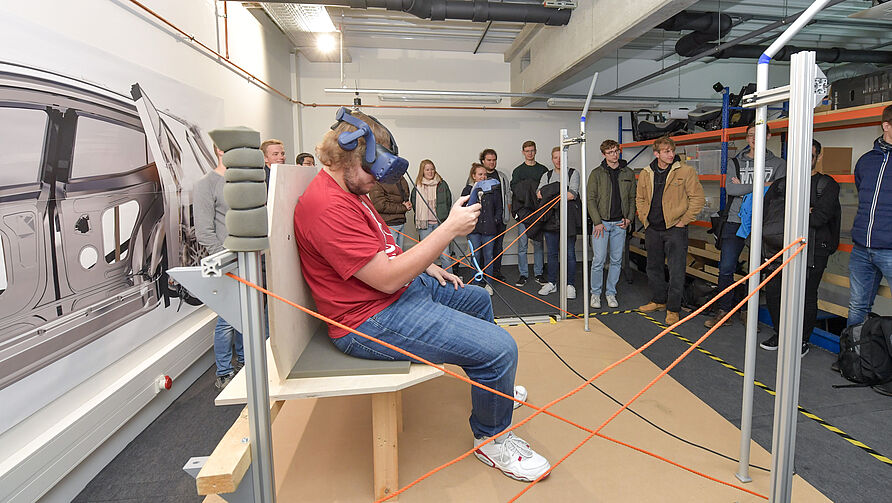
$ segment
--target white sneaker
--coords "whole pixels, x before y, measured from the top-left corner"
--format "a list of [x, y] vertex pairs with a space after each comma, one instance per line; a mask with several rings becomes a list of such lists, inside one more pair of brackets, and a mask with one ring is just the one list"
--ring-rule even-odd
[[[517, 384], [514, 388], [514, 398], [521, 401], [526, 401], [528, 396], [528, 392], [525, 387]], [[518, 402], [513, 402], [513, 408], [517, 409], [523, 405]]]
[[492, 287], [488, 284], [487, 283], [484, 287], [484, 288], [488, 293], [491, 297], [494, 293]]
[[567, 298], [568, 300], [572, 300], [576, 298], [576, 291], [575, 286], [571, 285], [567, 285]]
[[[531, 482], [535, 480], [550, 469], [550, 465], [546, 459], [531, 449], [528, 443], [515, 435], [512, 431], [490, 443], [479, 447], [475, 451], [475, 456], [486, 464], [499, 469], [507, 476], [520, 481]], [[484, 442], [487, 438], [475, 439], [475, 447]]]
[[539, 295], [548, 295], [557, 291], [557, 290], [556, 286], [552, 283], [550, 282], [546, 282], [538, 292]]
[[618, 301], [614, 295], [606, 295], [607, 305], [611, 308], [615, 308], [619, 307]]
[[601, 302], [600, 295], [594, 295], [594, 293], [591, 297], [590, 306], [591, 308], [596, 309], [600, 309], [601, 307]]

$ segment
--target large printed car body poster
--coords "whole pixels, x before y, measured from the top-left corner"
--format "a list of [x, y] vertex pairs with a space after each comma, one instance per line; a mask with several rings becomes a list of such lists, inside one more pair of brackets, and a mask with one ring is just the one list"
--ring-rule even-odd
[[24, 66], [0, 64], [0, 299], [0, 391], [156, 310], [178, 311], [183, 301], [196, 302], [164, 273], [168, 267], [196, 264], [205, 253], [195, 239], [191, 203], [191, 185], [216, 165], [209, 143], [197, 126], [171, 112], [159, 112], [139, 84], [134, 84], [129, 97]]

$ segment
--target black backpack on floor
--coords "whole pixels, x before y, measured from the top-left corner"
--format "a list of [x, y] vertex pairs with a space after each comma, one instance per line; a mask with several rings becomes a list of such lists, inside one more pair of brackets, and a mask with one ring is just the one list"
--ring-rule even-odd
[[881, 316], [871, 313], [868, 318], [862, 324], [846, 327], [840, 336], [840, 352], [838, 358], [838, 363], [842, 376], [857, 384], [853, 385], [834, 385], [834, 388], [868, 386], [883, 384], [892, 382], [892, 334], [892, 317], [886, 316]]

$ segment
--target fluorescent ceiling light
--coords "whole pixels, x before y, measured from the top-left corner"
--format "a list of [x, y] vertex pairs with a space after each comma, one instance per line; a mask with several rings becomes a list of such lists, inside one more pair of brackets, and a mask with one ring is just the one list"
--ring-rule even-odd
[[[626, 110], [648, 108], [655, 108], [659, 104], [653, 101], [625, 100], [606, 100], [594, 98], [589, 105], [589, 109], [616, 110]], [[577, 108], [581, 110], [585, 104], [585, 99], [549, 98], [546, 101], [547, 106], [552, 107]]]
[[324, 5], [285, 4], [282, 6], [288, 8], [287, 14], [292, 18], [293, 23], [297, 25], [301, 31], [316, 33], [325, 33], [337, 31]]
[[499, 96], [460, 96], [444, 95], [440, 96], [434, 95], [409, 95], [387, 94], [378, 94], [378, 100], [388, 102], [424, 102], [447, 103], [493, 104], [498, 104], [503, 99]]
[[337, 47], [338, 43], [333, 34], [329, 33], [321, 33], [317, 35], [316, 43], [317, 47], [321, 52], [326, 54], [334, 51]]

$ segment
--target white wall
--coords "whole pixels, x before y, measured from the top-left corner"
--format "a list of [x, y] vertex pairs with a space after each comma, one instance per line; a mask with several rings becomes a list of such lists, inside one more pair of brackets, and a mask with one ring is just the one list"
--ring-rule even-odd
[[[484, 148], [494, 148], [498, 153], [498, 168], [510, 176], [514, 168], [523, 161], [521, 146], [526, 139], [536, 141], [538, 150], [537, 161], [551, 168], [550, 149], [558, 144], [559, 129], [566, 128], [571, 136], [579, 132], [579, 112], [548, 110], [542, 102], [530, 106], [540, 110], [499, 110], [494, 108], [510, 106], [508, 100], [482, 109], [481, 105], [455, 104], [456, 107], [470, 107], [478, 109], [449, 109], [374, 107], [389, 104], [379, 101], [377, 95], [362, 95], [363, 110], [379, 119], [392, 131], [400, 147], [400, 155], [410, 161], [409, 175], [415, 179], [421, 159], [431, 158], [457, 198], [466, 182], [471, 164]], [[345, 79], [349, 87], [395, 89], [411, 89], [508, 91], [509, 66], [500, 55], [385, 49], [351, 49], [352, 63], [345, 64]], [[351, 106], [352, 95], [325, 93], [322, 89], [340, 87], [340, 71], [338, 63], [313, 63], [300, 56], [298, 69], [301, 100], [306, 103]], [[335, 106], [302, 108], [302, 141], [305, 150], [310, 152], [334, 120]], [[617, 113], [590, 114], [587, 125], [588, 137], [592, 139], [587, 151], [590, 167], [602, 160], [598, 146], [602, 139], [617, 138]], [[572, 148], [569, 157], [571, 166], [580, 167], [580, 148]], [[515, 263], [515, 257], [506, 255], [506, 262]], [[422, 106], [450, 106], [431, 103]], [[512, 232], [507, 238], [517, 237]]]
[[[293, 107], [286, 99], [254, 83], [206, 53], [126, 0], [84, 0], [76, 2], [37, 0], [29, 2], [0, 2], [0, 60], [36, 67], [95, 84], [129, 97], [131, 84], [138, 82], [159, 109], [166, 109], [201, 126], [205, 131], [225, 125], [243, 125], [259, 130], [263, 137], [294, 138]], [[141, 362], [157, 359], [160, 373], [167, 362], [185, 353], [157, 354], [162, 331], [169, 330], [195, 310], [186, 306], [177, 314], [175, 306], [154, 310], [0, 392], [3, 409], [0, 418], [0, 458], [22, 455], [23, 448], [40, 449], [36, 433], [54, 431], [54, 426], [88, 417], [100, 393], [109, 393], [125, 385], [151, 387], [155, 373], [145, 381], [124, 383], [128, 371]], [[229, 3], [229, 52], [234, 62], [288, 95], [291, 87], [291, 42], [267, 20], [259, 20], [239, 3]], [[212, 0], [142, 0], [142, 3], [206, 45], [223, 53], [222, 20], [214, 11], [219, 3]], [[1, 466], [0, 475], [49, 480], [74, 468], [70, 452], [48, 453], [59, 458], [50, 471], [26, 473], [22, 466]], [[122, 438], [110, 449], [104, 447], [101, 462], [89, 459], [90, 470], [82, 470], [76, 481], [67, 483], [65, 496], [69, 499], [130, 440]], [[118, 413], [126, 418], [145, 410], [155, 415], [140, 418], [145, 424], [161, 411], [158, 398], [149, 406], [136, 400], [120, 401]], [[212, 323], [202, 329], [191, 361], [178, 363], [182, 371], [210, 349]], [[108, 423], [90, 433], [106, 439], [117, 427]], [[48, 442], [77, 442], [70, 431], [62, 431]], [[96, 449], [102, 441], [86, 444]], [[84, 457], [90, 452], [87, 448], [78, 454]], [[126, 360], [134, 365], [119, 365]]]

